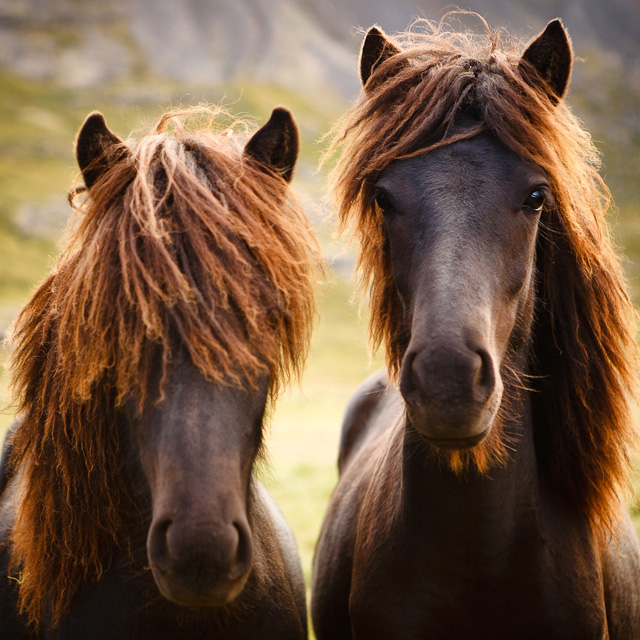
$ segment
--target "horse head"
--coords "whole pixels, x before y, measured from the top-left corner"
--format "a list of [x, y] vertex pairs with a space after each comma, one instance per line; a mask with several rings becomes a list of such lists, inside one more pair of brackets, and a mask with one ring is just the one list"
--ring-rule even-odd
[[[138, 447], [141, 464], [151, 495], [151, 520], [147, 540], [148, 559], [158, 588], [166, 598], [179, 605], [222, 606], [232, 602], [242, 590], [252, 569], [253, 547], [251, 527], [247, 517], [251, 470], [262, 440], [262, 424], [269, 391], [270, 369], [252, 380], [230, 380], [227, 384], [207, 378], [192, 361], [186, 349], [178, 347], [165, 367], [159, 366], [163, 376], [161, 400], [155, 399], [151, 388], [147, 397], [154, 399], [139, 403], [136, 398], [126, 404], [128, 421]], [[289, 182], [297, 158], [298, 144], [297, 130], [288, 110], [276, 109], [270, 120], [246, 145], [244, 155]], [[108, 128], [100, 114], [92, 114], [78, 135], [77, 158], [89, 191], [110, 167], [110, 162], [125, 162], [127, 154], [120, 140]], [[151, 376], [151, 384], [160, 387], [157, 377]]]
[[[150, 492], [151, 518], [147, 539], [147, 552], [150, 566], [159, 591], [170, 601], [182, 606], [223, 606], [233, 601], [242, 590], [253, 567], [253, 538], [248, 513], [252, 467], [262, 443], [262, 424], [269, 393], [271, 371], [267, 366], [257, 378], [222, 381], [210, 379], [193, 362], [188, 350], [178, 343], [167, 356], [155, 354], [157, 370], [150, 375], [144, 402], [134, 395], [124, 403], [124, 414], [138, 450], [141, 466]], [[290, 181], [298, 152], [297, 129], [288, 111], [277, 108], [268, 123], [249, 140], [244, 149], [244, 156], [265, 170]], [[121, 140], [109, 130], [100, 114], [91, 114], [78, 135], [77, 156], [88, 191], [111, 169], [111, 163], [128, 162], [128, 153]], [[220, 316], [230, 312], [219, 310]]]
[[533, 267], [538, 223], [542, 207], [551, 205], [548, 181], [543, 171], [525, 162], [490, 138], [482, 136], [445, 146], [430, 153], [394, 163], [382, 173], [375, 186], [375, 204], [383, 213], [393, 278], [402, 307], [408, 342], [400, 370], [400, 387], [412, 425], [431, 443], [444, 448], [464, 448], [476, 445], [489, 433], [503, 399], [502, 364], [525, 342], [533, 309]]
[[[219, 608], [234, 602], [249, 580], [285, 556], [289, 565], [278, 565], [276, 580], [288, 581], [296, 571], [293, 546], [270, 528], [286, 529], [251, 471], [261, 448], [264, 411], [283, 383], [300, 372], [308, 347], [314, 312], [312, 272], [318, 256], [316, 241], [305, 215], [287, 192], [298, 153], [298, 132], [289, 111], [277, 107], [268, 122], [243, 145], [239, 134], [213, 130], [211, 109], [164, 114], [152, 134], [124, 142], [109, 130], [101, 114], [91, 113], [78, 134], [76, 153], [84, 182], [70, 199], [78, 215], [58, 264], [26, 306], [17, 322], [13, 369], [22, 418], [11, 440], [12, 466], [26, 486], [11, 533], [13, 567], [20, 572], [19, 609], [37, 626], [47, 610], [49, 626], [56, 627], [69, 609], [73, 596], [119, 561], [149, 567], [161, 594], [177, 605]], [[206, 117], [207, 127], [197, 126]]]
[[[478, 125], [476, 107], [470, 100], [451, 123], [450, 143], [391, 162], [379, 175], [373, 187], [372, 203], [382, 215], [391, 272], [402, 311], [402, 331], [407, 337], [400, 372], [400, 387], [410, 422], [428, 442], [441, 448], [460, 449], [476, 446], [490, 432], [502, 403], [504, 366], [527, 340], [533, 315], [535, 246], [541, 212], [554, 207], [550, 179], [542, 168], [520, 157], [488, 132], [466, 137], [465, 133]], [[524, 51], [521, 64], [534, 63], [551, 96], [563, 95], [571, 66], [571, 52], [564, 29], [556, 20]], [[361, 76], [365, 87], [376, 68], [402, 52], [374, 27], [364, 41], [361, 59]], [[470, 67], [469, 75], [479, 72]]]
[[390, 376], [398, 381], [409, 422], [436, 451], [473, 450], [490, 435], [508, 410], [508, 404], [522, 385], [521, 375], [527, 368], [527, 350], [537, 298], [538, 230], [566, 204], [558, 193], [558, 156], [553, 149], [567, 132], [558, 130], [556, 112], [567, 113], [562, 103], [572, 68], [572, 48], [560, 20], [554, 20], [522, 50], [516, 44], [502, 51], [496, 35], [484, 40], [462, 35], [465, 45], [419, 34], [403, 34], [410, 44], [406, 49], [373, 26], [368, 32], [361, 51], [360, 74], [364, 88], [359, 101], [342, 122], [334, 146], [348, 148], [332, 176], [343, 225], [354, 219], [361, 242], [359, 265], [363, 288], [370, 288], [372, 309], [370, 327], [374, 346], [385, 343]]

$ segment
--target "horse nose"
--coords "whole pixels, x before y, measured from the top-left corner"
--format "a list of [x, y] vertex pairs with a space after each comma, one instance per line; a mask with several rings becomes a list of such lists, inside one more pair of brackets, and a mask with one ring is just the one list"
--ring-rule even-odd
[[404, 359], [400, 379], [400, 391], [414, 420], [414, 426], [433, 438], [464, 438], [476, 435], [478, 431], [487, 426], [482, 418], [483, 411], [498, 389], [494, 360], [485, 347], [454, 344], [409, 349]]
[[495, 387], [495, 375], [492, 357], [485, 348], [467, 349], [441, 347], [430, 350], [409, 351], [405, 357], [401, 381], [401, 390], [405, 400], [410, 404], [418, 406], [440, 398], [446, 400], [484, 402], [489, 398]]
[[174, 603], [185, 606], [223, 606], [235, 599], [244, 586], [253, 563], [253, 545], [248, 523], [242, 519], [229, 523], [212, 523], [195, 525], [176, 521], [167, 517], [153, 522], [148, 535], [147, 547], [149, 558], [155, 579], [162, 594]]

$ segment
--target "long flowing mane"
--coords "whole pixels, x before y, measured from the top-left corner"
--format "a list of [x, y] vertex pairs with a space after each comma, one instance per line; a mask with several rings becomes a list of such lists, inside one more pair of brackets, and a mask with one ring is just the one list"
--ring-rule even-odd
[[528, 376], [537, 393], [532, 394], [537, 455], [551, 482], [585, 513], [600, 531], [608, 530], [620, 510], [620, 490], [628, 484], [630, 448], [636, 444], [628, 403], [629, 394], [635, 387], [633, 309], [625, 289], [621, 269], [606, 228], [605, 215], [609, 207], [609, 192], [599, 176], [599, 157], [590, 137], [563, 101], [558, 104], [535, 84], [536, 71], [520, 59], [524, 45], [486, 27], [486, 34], [452, 33], [442, 27], [423, 22], [424, 32], [413, 30], [395, 37], [399, 52], [378, 63], [356, 105], [336, 124], [330, 154], [342, 152], [330, 177], [342, 227], [352, 225], [359, 242], [359, 288], [370, 295], [370, 335], [373, 349], [385, 345], [387, 365], [392, 379], [397, 377], [408, 339], [402, 324], [402, 308], [394, 286], [382, 214], [372, 201], [374, 187], [382, 170], [395, 160], [426, 152], [487, 131], [515, 153], [547, 170], [556, 206], [543, 212], [537, 250], [537, 303]]
[[313, 298], [313, 266], [318, 264], [317, 244], [304, 214], [286, 192], [286, 181], [245, 156], [236, 134], [189, 128], [190, 114], [165, 114], [153, 134], [123, 143], [121, 157], [92, 188], [77, 208], [77, 221], [57, 265], [23, 310], [16, 324], [12, 368], [22, 423], [13, 440], [12, 470], [20, 473], [20, 501], [11, 537], [13, 571], [19, 573], [21, 610], [36, 626], [46, 609], [57, 623], [81, 581], [99, 578], [116, 549], [128, 546], [122, 527], [135, 502], [122, 460], [126, 454], [117, 425], [119, 409], [128, 398], [141, 403], [162, 399], [164, 371], [177, 347], [184, 349], [205, 377], [222, 384], [253, 385], [260, 376], [271, 373], [271, 396], [290, 375], [298, 375], [307, 352], [315, 309]]

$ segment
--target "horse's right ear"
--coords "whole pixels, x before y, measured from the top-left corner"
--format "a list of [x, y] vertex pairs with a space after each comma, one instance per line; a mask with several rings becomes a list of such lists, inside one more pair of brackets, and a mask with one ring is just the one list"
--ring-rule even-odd
[[[518, 67], [521, 74], [529, 83], [540, 86], [542, 80], [542, 87], [546, 92], [552, 103], [556, 104], [565, 94], [568, 86], [572, 68], [573, 54], [570, 39], [560, 19], [555, 19], [548, 23], [545, 29], [531, 41], [523, 53]], [[535, 69], [535, 77], [531, 77], [529, 68]]]
[[[78, 134], [76, 142], [76, 158], [84, 180], [87, 190], [101, 177], [113, 162], [121, 160], [124, 152], [121, 139], [108, 129], [102, 113], [94, 112], [87, 117]], [[115, 158], [113, 153], [117, 149], [119, 153]]]
[[244, 155], [255, 160], [261, 165], [281, 176], [287, 182], [291, 181], [299, 150], [299, 139], [298, 130], [292, 115], [289, 110], [283, 107], [277, 107], [273, 111], [269, 120], [264, 126], [257, 131], [247, 143], [244, 150]]
[[376, 26], [372, 26], [368, 31], [362, 45], [359, 65], [361, 82], [364, 87], [376, 67], [389, 58], [401, 51], [398, 47], [389, 41], [384, 33]]

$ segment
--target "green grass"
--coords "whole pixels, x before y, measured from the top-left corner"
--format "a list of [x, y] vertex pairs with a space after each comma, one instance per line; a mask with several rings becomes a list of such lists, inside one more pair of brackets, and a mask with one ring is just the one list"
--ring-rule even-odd
[[350, 302], [352, 283], [338, 281], [326, 287], [327, 291], [321, 297], [321, 319], [315, 331], [307, 368], [301, 384], [285, 393], [276, 405], [270, 434], [267, 439], [271, 467], [264, 479], [293, 529], [299, 545], [305, 576], [309, 580], [313, 550], [326, 504], [337, 477], [337, 457], [340, 428], [343, 412], [350, 397], [360, 383], [380, 362], [369, 363], [365, 339], [366, 331], [365, 320], [358, 317], [357, 308]]

